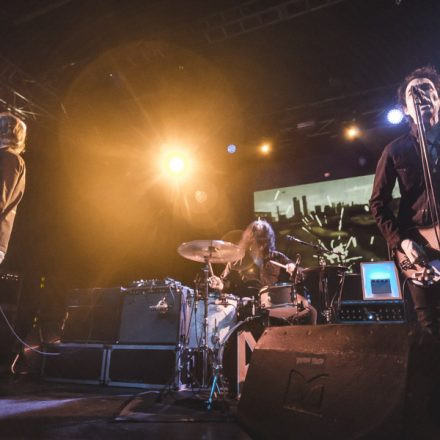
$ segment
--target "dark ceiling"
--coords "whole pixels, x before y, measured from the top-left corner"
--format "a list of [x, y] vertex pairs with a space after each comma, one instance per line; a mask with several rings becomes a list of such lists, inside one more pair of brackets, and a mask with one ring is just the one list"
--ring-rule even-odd
[[[381, 147], [402, 128], [388, 128], [384, 123], [384, 111], [395, 103], [395, 86], [411, 69], [427, 63], [440, 67], [439, 27], [440, 3], [436, 0], [257, 0], [246, 1], [166, 0], [16, 0], [2, 5], [1, 23], [2, 51], [2, 99], [25, 114], [30, 126], [30, 147], [26, 158], [31, 178], [19, 217], [8, 265], [15, 268], [49, 272], [58, 264], [81, 284], [97, 282], [89, 274], [99, 269], [102, 281], [146, 274], [163, 276], [174, 271], [162, 263], [182, 264], [175, 255], [176, 244], [205, 235], [221, 236], [221, 231], [245, 226], [251, 216], [253, 188], [317, 180], [329, 166], [333, 177], [371, 173]], [[142, 195], [143, 212], [139, 211], [139, 194], [132, 190], [139, 174], [132, 158], [139, 151], [126, 147], [143, 139], [163, 139], [169, 126], [179, 133], [193, 126], [204, 168], [200, 181], [209, 179], [223, 216], [216, 214], [211, 228], [206, 228], [207, 214], [195, 213], [199, 223], [185, 220], [192, 228], [175, 228], [172, 211], [154, 190]], [[342, 125], [354, 119], [363, 124], [367, 134], [363, 141], [348, 147], [340, 137]], [[276, 151], [271, 161], [265, 163], [253, 157], [254, 147], [265, 138], [273, 141]], [[222, 157], [228, 142], [238, 143], [241, 161]], [[129, 226], [115, 212], [101, 207], [102, 198], [111, 200], [114, 209], [127, 214], [132, 220]], [[300, 130], [297, 125], [310, 120], [314, 124], [307, 130]], [[351, 166], [362, 154], [362, 167]], [[123, 257], [129, 262], [113, 270]], [[91, 187], [100, 198], [90, 197]], [[100, 174], [100, 181], [89, 178]]]
[[[257, 126], [283, 128], [309, 115], [316, 118], [329, 117], [328, 113], [345, 118], [352, 112], [365, 112], [363, 103], [366, 91], [389, 102], [393, 99], [394, 85], [412, 68], [421, 64], [438, 62], [438, 19], [440, 15], [440, 4], [434, 0], [291, 0], [216, 1], [69, 0], [33, 1], [18, 0], [2, 6], [1, 24], [4, 56], [42, 85], [54, 91], [62, 101], [65, 88], [91, 61], [110, 48], [135, 40], [163, 42], [163, 56], [169, 56], [171, 52], [182, 50], [181, 63], [190, 62], [189, 53], [195, 53], [216, 66], [230, 83], [246, 118], [258, 118]], [[324, 111], [323, 100], [336, 100], [329, 110]], [[320, 107], [307, 108], [317, 102]]]

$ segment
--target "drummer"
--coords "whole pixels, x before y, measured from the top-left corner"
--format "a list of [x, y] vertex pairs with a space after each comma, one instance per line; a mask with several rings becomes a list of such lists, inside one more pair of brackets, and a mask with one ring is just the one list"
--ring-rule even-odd
[[[256, 296], [261, 288], [265, 286], [272, 286], [278, 283], [289, 282], [296, 277], [297, 265], [285, 255], [275, 249], [275, 232], [269, 223], [265, 220], [256, 220], [249, 224], [242, 235], [239, 245], [246, 253], [243, 259], [232, 263], [228, 263], [221, 277], [214, 276], [210, 277], [209, 281], [211, 288], [223, 291], [236, 293], [240, 296]], [[297, 302], [309, 311], [307, 323], [316, 324], [317, 312], [304, 296], [297, 294]], [[244, 263], [247, 257], [251, 257], [251, 264]], [[282, 267], [271, 262], [281, 263]]]

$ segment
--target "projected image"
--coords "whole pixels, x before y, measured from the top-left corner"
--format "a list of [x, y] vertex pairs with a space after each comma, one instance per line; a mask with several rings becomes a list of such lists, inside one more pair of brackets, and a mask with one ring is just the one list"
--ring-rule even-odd
[[[254, 209], [256, 217], [265, 218], [270, 221], [277, 232], [279, 249], [291, 256], [297, 253], [301, 254], [303, 266], [318, 265], [318, 254], [313, 247], [287, 240], [285, 235], [290, 235], [310, 244], [319, 245], [329, 252], [324, 254], [328, 264], [346, 266], [358, 272], [360, 262], [367, 261], [388, 260], [386, 243], [379, 231], [371, 214], [368, 203], [371, 193], [374, 175], [334, 180], [254, 192]], [[396, 187], [395, 192], [394, 210], [398, 206], [399, 195]]]

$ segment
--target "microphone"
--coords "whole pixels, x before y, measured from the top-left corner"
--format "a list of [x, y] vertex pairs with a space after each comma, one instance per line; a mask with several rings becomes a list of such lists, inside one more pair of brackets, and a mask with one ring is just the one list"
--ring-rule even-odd
[[328, 252], [326, 249], [318, 245], [310, 243], [307, 242], [299, 239], [291, 235], [286, 235], [285, 237], [287, 240], [296, 242], [300, 244], [308, 246], [313, 248], [319, 252]]
[[424, 96], [422, 91], [421, 90], [418, 86], [412, 86], [411, 89], [411, 94], [412, 94], [414, 98], [419, 104], [424, 100]]
[[301, 244], [310, 245], [310, 244], [291, 235], [286, 235], [285, 238], [289, 241], [293, 241]]

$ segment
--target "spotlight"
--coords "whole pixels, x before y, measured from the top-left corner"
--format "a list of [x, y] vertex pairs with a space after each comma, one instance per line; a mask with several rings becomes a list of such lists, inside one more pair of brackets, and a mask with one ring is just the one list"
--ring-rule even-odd
[[182, 148], [176, 148], [168, 149], [165, 147], [159, 157], [160, 165], [163, 175], [163, 177], [167, 178], [172, 177], [174, 182], [175, 181], [181, 182], [183, 178], [184, 179], [188, 178], [191, 173], [193, 166], [191, 158], [186, 151]]
[[344, 131], [344, 136], [345, 134], [346, 139], [350, 140], [354, 140], [360, 137], [361, 136], [361, 132], [358, 126], [354, 124], [351, 125], [346, 127]]
[[389, 110], [387, 114], [387, 119], [389, 123], [393, 125], [397, 125], [401, 123], [404, 119], [404, 115], [401, 109], [399, 108], [394, 108], [390, 110]]
[[229, 154], [233, 154], [235, 153], [237, 149], [236, 145], [232, 144], [229, 144], [227, 147], [227, 151]]
[[266, 144], [261, 145], [259, 149], [261, 154], [266, 155], [268, 155], [271, 151], [271, 145], [266, 143]]
[[167, 165], [168, 169], [172, 174], [176, 175], [180, 175], [185, 169], [185, 161], [182, 156], [175, 155], [173, 155], [169, 157]]

